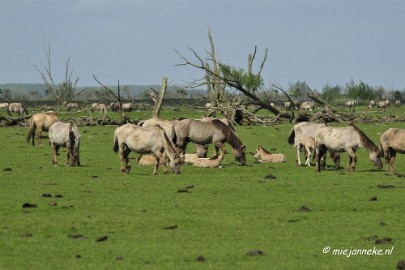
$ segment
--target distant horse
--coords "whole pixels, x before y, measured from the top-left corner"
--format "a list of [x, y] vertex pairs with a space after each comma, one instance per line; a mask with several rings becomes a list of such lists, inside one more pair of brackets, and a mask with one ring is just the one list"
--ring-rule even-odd
[[224, 142], [230, 144], [233, 149], [233, 154], [236, 159], [242, 166], [246, 165], [245, 147], [232, 128], [226, 125], [217, 119], [207, 122], [189, 119], [178, 120], [175, 126], [175, 130], [177, 137], [177, 145], [180, 153], [185, 153], [188, 142], [192, 142], [203, 145], [208, 144], [213, 144], [219, 148], [223, 153], [225, 150]]
[[36, 128], [38, 128], [38, 132], [37, 137], [39, 144], [40, 145], [42, 145], [42, 131], [48, 131], [52, 124], [58, 121], [60, 121], [59, 120], [55, 112], [51, 112], [47, 113], [35, 113], [30, 119], [30, 128], [29, 132], [27, 136], [27, 140], [28, 144], [32, 137], [32, 143], [33, 147], [35, 145], [34, 141], [35, 133]]
[[328, 149], [334, 152], [342, 152], [346, 151], [349, 155], [349, 160], [347, 168], [348, 171], [355, 171], [357, 158], [355, 153], [359, 147], [365, 148], [369, 153], [369, 159], [374, 163], [377, 168], [382, 168], [381, 158], [381, 152], [377, 146], [357, 127], [352, 124], [346, 127], [323, 127], [318, 130], [315, 135], [315, 144], [316, 166], [316, 171], [320, 173], [320, 161]]
[[255, 153], [254, 158], [258, 160], [258, 162], [263, 163], [285, 163], [286, 161], [284, 154], [280, 153], [276, 154], [272, 154], [272, 153], [265, 149], [261, 146], [258, 146], [256, 149]]
[[67, 107], [67, 111], [72, 111], [70, 110], [75, 109], [76, 111], [81, 109], [81, 108], [80, 104], [76, 103], [69, 103], [65, 106]]
[[386, 163], [386, 170], [387, 172], [390, 165], [391, 172], [395, 174], [395, 167], [394, 163], [397, 152], [405, 155], [405, 129], [391, 128], [385, 132], [381, 135], [380, 139], [381, 149], [383, 151]]
[[306, 111], [313, 111], [315, 107], [315, 103], [314, 102], [304, 101], [306, 102], [302, 102], [301, 106], [301, 110]]
[[395, 102], [395, 106], [399, 108], [401, 105], [401, 100], [396, 100]]
[[28, 111], [27, 110], [22, 104], [23, 103], [9, 103], [8, 108], [8, 113], [11, 117], [12, 113], [16, 113], [20, 116], [22, 116], [24, 114], [28, 115]]
[[312, 153], [315, 147], [315, 143], [313, 138], [309, 136], [303, 134], [299, 134], [295, 136], [294, 148], [295, 147], [296, 148], [297, 162], [300, 167], [301, 165], [300, 153], [303, 147], [305, 149], [304, 151], [306, 159], [305, 163], [307, 166], [311, 166], [310, 161]]
[[347, 101], [344, 103], [344, 107], [347, 108], [353, 108], [354, 112], [355, 110], [355, 106], [356, 108], [357, 102], [354, 100], [349, 100], [351, 101]]
[[68, 123], [56, 122], [49, 128], [49, 141], [52, 148], [53, 155], [52, 164], [57, 165], [58, 163], [57, 158], [57, 154], [60, 147], [66, 147], [67, 151], [67, 157], [66, 164], [70, 166], [80, 166], [80, 156], [79, 152], [80, 144], [80, 134], [78, 129], [76, 125], [72, 122]]
[[[169, 159], [169, 165], [175, 174], [179, 174], [181, 161], [180, 156], [172, 142], [162, 128], [158, 127], [142, 127], [131, 124], [126, 124], [117, 128], [114, 133], [114, 146], [113, 150], [117, 153], [119, 150], [121, 165], [121, 172], [129, 173], [131, 168], [128, 157], [131, 151], [132, 151], [138, 154], [148, 154], [153, 153], [155, 156], [155, 161], [153, 175], [157, 175], [160, 160], [167, 158]], [[167, 170], [165, 165], [165, 174]]]
[[[327, 126], [323, 123], [301, 122], [297, 124], [291, 129], [291, 130], [288, 137], [288, 142], [290, 145], [294, 144], [295, 140], [295, 136], [302, 134], [310, 137], [314, 139], [315, 139], [315, 134], [317, 130]], [[330, 154], [335, 166], [335, 169], [338, 169], [340, 165], [340, 157], [339, 153], [329, 150]], [[325, 157], [322, 157], [322, 167], [326, 167]]]
[[91, 111], [99, 111], [101, 113], [107, 114], [107, 106], [105, 104], [101, 103], [93, 103], [91, 106]]
[[389, 105], [389, 101], [388, 99], [384, 101], [381, 101], [377, 102], [377, 108], [387, 108]]
[[369, 109], [372, 109], [375, 104], [374, 100], [370, 100], [368, 106]]
[[5, 102], [7, 103], [0, 103], [0, 109], [4, 109], [8, 110], [9, 103]]

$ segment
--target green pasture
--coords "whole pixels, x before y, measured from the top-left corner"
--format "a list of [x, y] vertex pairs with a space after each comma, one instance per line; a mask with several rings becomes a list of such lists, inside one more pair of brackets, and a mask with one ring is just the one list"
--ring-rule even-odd
[[[399, 260], [405, 260], [405, 203], [405, 155], [398, 155], [396, 161], [398, 176], [375, 169], [364, 149], [358, 149], [358, 164], [355, 172], [327, 170], [317, 174], [314, 167], [300, 167], [295, 164], [295, 150], [286, 141], [292, 124], [286, 123], [267, 126], [237, 127], [238, 134], [247, 147], [247, 166], [241, 167], [234, 161], [230, 147], [222, 168], [212, 169], [193, 168], [190, 164], [182, 166], [180, 175], [163, 175], [161, 168], [158, 176], [152, 176], [153, 168], [136, 166], [134, 159], [131, 174], [120, 174], [119, 156], [112, 151], [112, 139], [115, 126], [78, 127], [82, 135], [81, 148], [81, 167], [68, 167], [64, 165], [65, 149], [61, 150], [58, 166], [51, 166], [51, 150], [45, 138], [43, 147], [28, 145], [25, 141], [28, 127], [0, 127], [0, 269], [395, 269]], [[253, 153], [258, 144], [276, 153], [283, 152], [287, 158], [286, 164], [262, 164], [254, 162]], [[357, 124], [378, 145], [380, 134], [391, 127], [404, 128], [404, 122]], [[334, 249], [392, 251], [392, 255], [332, 255]], [[162, 112], [163, 117], [192, 116], [192, 112], [182, 111]], [[150, 117], [150, 112], [134, 112], [131, 117], [142, 119]], [[342, 154], [342, 168], [347, 165], [347, 154]], [[24, 203], [35, 204], [37, 207], [23, 207]], [[63, 115], [62, 119], [68, 119], [71, 115]], [[191, 143], [187, 151], [193, 152]]]

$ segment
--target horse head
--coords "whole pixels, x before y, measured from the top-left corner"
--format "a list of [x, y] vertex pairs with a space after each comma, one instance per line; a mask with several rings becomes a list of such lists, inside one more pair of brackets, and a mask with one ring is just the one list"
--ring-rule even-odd
[[180, 154], [176, 152], [174, 155], [174, 156], [171, 160], [170, 158], [169, 166], [171, 167], [174, 174], [180, 174], [180, 167], [184, 162], [184, 157], [180, 155]]
[[370, 152], [369, 157], [369, 158], [374, 164], [376, 168], [381, 169], [383, 166], [383, 162], [382, 164], [381, 158], [383, 154], [383, 153], [379, 148], [378, 151]]
[[246, 149], [244, 145], [241, 145], [241, 147], [233, 149], [235, 159], [239, 162], [241, 166], [245, 166], [246, 165], [246, 161], [245, 152]]

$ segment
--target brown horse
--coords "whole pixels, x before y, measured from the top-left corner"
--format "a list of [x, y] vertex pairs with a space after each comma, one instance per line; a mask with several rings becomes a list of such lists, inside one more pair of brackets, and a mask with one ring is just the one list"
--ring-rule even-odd
[[53, 155], [52, 164], [57, 166], [57, 154], [60, 147], [66, 147], [67, 151], [67, 157], [66, 164], [70, 166], [80, 166], [80, 157], [79, 153], [80, 143], [80, 134], [78, 129], [76, 125], [72, 122], [68, 123], [56, 122], [49, 128], [49, 141], [52, 148]]
[[35, 145], [34, 141], [35, 133], [36, 128], [38, 128], [38, 132], [37, 137], [39, 144], [40, 145], [42, 145], [42, 131], [48, 131], [52, 124], [58, 121], [60, 121], [59, 120], [55, 112], [49, 112], [47, 113], [35, 113], [30, 119], [30, 128], [29, 132], [27, 136], [27, 141], [29, 144], [29, 142], [32, 137], [32, 143], [33, 147]]
[[235, 158], [242, 166], [246, 165], [245, 147], [232, 128], [226, 125], [219, 120], [215, 119], [211, 121], [207, 122], [189, 119], [185, 119], [181, 120], [178, 120], [175, 126], [175, 132], [177, 136], [177, 146], [180, 152], [184, 154], [185, 153], [188, 142], [193, 142], [200, 145], [213, 144], [221, 149], [222, 153], [225, 151], [225, 147], [224, 143], [230, 144], [233, 149], [233, 153]]
[[358, 128], [352, 124], [346, 127], [323, 127], [317, 130], [315, 137], [316, 172], [320, 172], [320, 161], [328, 149], [334, 152], [342, 152], [346, 151], [349, 155], [349, 162], [347, 168], [348, 171], [355, 171], [357, 159], [355, 152], [361, 147], [365, 148], [369, 153], [369, 159], [374, 163], [376, 167], [380, 169], [382, 168], [381, 158], [381, 150]]
[[[142, 127], [131, 124], [126, 124], [117, 128], [114, 133], [114, 146], [113, 150], [117, 153], [119, 150], [121, 165], [121, 172], [129, 173], [131, 168], [128, 157], [131, 151], [132, 151], [138, 154], [149, 154], [151, 153], [155, 155], [155, 161], [153, 175], [157, 175], [160, 160], [167, 158], [169, 159], [169, 164], [175, 174], [179, 174], [180, 172], [181, 158], [174, 145], [161, 127]], [[165, 173], [168, 171], [165, 165]]]
[[387, 172], [390, 165], [391, 172], [395, 175], [395, 167], [394, 163], [397, 152], [405, 155], [405, 129], [391, 128], [385, 132], [381, 135], [380, 139], [381, 149], [383, 151], [386, 163], [386, 170]]

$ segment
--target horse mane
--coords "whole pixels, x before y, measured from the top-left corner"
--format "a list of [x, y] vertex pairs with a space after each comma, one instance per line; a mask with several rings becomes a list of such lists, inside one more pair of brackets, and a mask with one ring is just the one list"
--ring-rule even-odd
[[369, 139], [365, 133], [352, 123], [350, 123], [349, 126], [353, 127], [354, 130], [359, 134], [361, 143], [363, 146], [364, 147], [369, 150], [375, 152], [379, 151], [379, 149], [374, 143], [371, 139]]
[[[167, 144], [171, 146], [172, 148], [176, 149], [174, 143], [168, 136], [163, 128], [158, 124], [158, 125], [155, 126], [159, 128], [160, 128], [163, 133], [164, 138]], [[175, 137], [177, 137], [176, 134]]]
[[242, 142], [233, 130], [233, 129], [217, 119], [213, 119], [211, 122], [214, 127], [220, 129], [227, 139], [227, 141], [232, 147], [236, 147], [239, 148], [242, 146]]
[[258, 148], [259, 148], [264, 152], [267, 154], [271, 154], [271, 152], [270, 152], [261, 146], [258, 146]]

